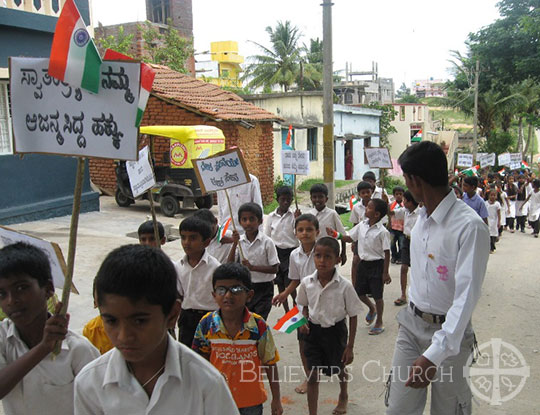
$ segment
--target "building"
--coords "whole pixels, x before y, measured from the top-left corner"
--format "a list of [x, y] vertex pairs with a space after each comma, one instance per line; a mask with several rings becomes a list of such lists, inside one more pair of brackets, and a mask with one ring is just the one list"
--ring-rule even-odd
[[[53, 0], [3, 0], [0, 4], [0, 30], [1, 45], [0, 50], [0, 186], [2, 193], [0, 200], [0, 224], [6, 224], [22, 222], [71, 214], [77, 161], [71, 157], [48, 155], [28, 154], [23, 157], [13, 155], [10, 106], [9, 101], [9, 81], [8, 68], [10, 56], [49, 57], [54, 32], [63, 1]], [[92, 191], [87, 173], [83, 185], [81, 212], [85, 212], [99, 210], [99, 195]], [[75, 0], [85, 22], [90, 24], [90, 17], [88, 0]]]
[[352, 71], [352, 64], [346, 63], [345, 78], [343, 81], [334, 83], [334, 91], [338, 98], [338, 103], [346, 105], [366, 105], [372, 103], [379, 103], [386, 104], [393, 103], [395, 99], [395, 86], [392, 78], [380, 78], [378, 74], [378, 63], [372, 62], [372, 71]]
[[433, 97], [446, 97], [447, 94], [444, 88], [446, 81], [441, 79], [436, 79], [431, 78], [424, 80], [415, 80], [412, 88], [413, 94], [420, 98]]
[[240, 75], [242, 71], [241, 65], [244, 61], [244, 57], [238, 54], [238, 43], [234, 41], [222, 41], [220, 42], [212, 42], [209, 53], [211, 59], [201, 59], [197, 60], [196, 65], [197, 78], [221, 86], [238, 88], [242, 88], [242, 83], [240, 80]]

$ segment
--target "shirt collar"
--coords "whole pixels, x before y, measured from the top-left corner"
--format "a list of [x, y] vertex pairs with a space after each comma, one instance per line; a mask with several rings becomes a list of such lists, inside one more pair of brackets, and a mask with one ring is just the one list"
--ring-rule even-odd
[[[191, 268], [195, 268], [199, 266], [199, 264], [203, 263], [207, 264], [208, 262], [208, 257], [209, 255], [207, 250], [206, 248], [198, 264], [194, 267]], [[190, 263], [189, 265], [188, 257], [189, 256], [185, 255], [184, 256], [181, 260], [183, 266], [187, 265], [191, 267]]]
[[[334, 273], [331, 280], [329, 282], [326, 286], [326, 287], [334, 283], [339, 283], [341, 278], [341, 277], [336, 267], [334, 269]], [[318, 280], [318, 271], [315, 271], [314, 273], [307, 277], [305, 278], [311, 278], [311, 281], [315, 283], [315, 282], [320, 284]]]
[[[28, 347], [21, 338], [17, 328], [14, 322], [8, 318], [6, 318], [6, 319], [8, 323], [7, 334], [7, 338], [12, 338], [24, 345], [28, 348]], [[61, 344], [61, 350], [68, 350], [70, 349], [67, 341], [64, 339]], [[50, 313], [48, 313], [48, 317], [52, 317]]]
[[[252, 313], [245, 307], [244, 311], [242, 328], [239, 333], [239, 334], [246, 330], [253, 332], [258, 332], [258, 327], [256, 321]], [[212, 313], [212, 326], [214, 332], [221, 332], [228, 335], [227, 329], [226, 328], [221, 317], [220, 311], [217, 310]]]
[[257, 234], [253, 241], [249, 241], [247, 238], [247, 234], [246, 233], [242, 234], [240, 238], [241, 240], [245, 240], [247, 243], [252, 244], [256, 242], [257, 240], [261, 240], [262, 239], [263, 231], [262, 233], [259, 229], [257, 233]]
[[282, 215], [279, 215], [278, 210], [278, 208], [269, 214], [272, 216], [275, 216], [280, 218], [283, 217], [284, 217], [290, 213], [290, 214], [294, 214], [293, 213], [290, 207], [289, 207], [287, 211]]
[[[445, 197], [437, 206], [430, 216], [434, 221], [440, 224], [444, 219], [447, 215], [450, 210], [457, 201], [457, 198], [452, 188]], [[427, 213], [424, 207], [424, 213], [427, 217]]]

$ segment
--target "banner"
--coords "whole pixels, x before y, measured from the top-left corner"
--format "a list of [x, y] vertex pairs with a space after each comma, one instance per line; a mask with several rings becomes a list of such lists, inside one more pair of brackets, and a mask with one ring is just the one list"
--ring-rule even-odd
[[394, 167], [393, 166], [389, 151], [387, 148], [365, 148], [364, 151], [370, 168], [374, 168], [391, 169]]
[[227, 189], [233, 187], [250, 182], [250, 177], [240, 150], [235, 148], [217, 154], [211, 157], [203, 159], [195, 159], [191, 160], [200, 186], [203, 193]]
[[499, 166], [509, 166], [511, 162], [510, 153], [503, 153], [498, 156], [498, 162]]
[[472, 154], [462, 153], [458, 153], [457, 166], [462, 167], [472, 167], [473, 165], [473, 156]]
[[131, 189], [134, 197], [138, 197], [156, 184], [154, 173], [150, 163], [149, 152], [149, 147], [147, 145], [139, 151], [139, 157], [138, 161], [130, 161], [126, 162], [126, 167], [129, 178]]
[[288, 174], [305, 175], [309, 175], [310, 169], [309, 151], [282, 150], [281, 158], [282, 166], [282, 174], [284, 175]]
[[477, 158], [480, 164], [481, 168], [484, 168], [490, 166], [495, 166], [495, 163], [496, 157], [495, 153], [485, 153], [481, 156]]

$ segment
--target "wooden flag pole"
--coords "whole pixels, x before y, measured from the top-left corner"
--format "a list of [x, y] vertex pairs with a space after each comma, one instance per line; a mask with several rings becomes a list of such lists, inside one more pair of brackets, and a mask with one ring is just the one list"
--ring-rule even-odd
[[[231, 221], [234, 230], [237, 231], [235, 220], [233, 217], [232, 207], [231, 204], [229, 195], [227, 189], [224, 189], [225, 194], [227, 199]], [[240, 243], [239, 241], [238, 246], [239, 250], [241, 259], [245, 259], [245, 257]]]
[[159, 233], [156, 216], [154, 203], [153, 202], [152, 192], [150, 188], [147, 191], [147, 196], [149, 200], [150, 204], [152, 217], [154, 234], [156, 245], [160, 250], [161, 248], [161, 238], [159, 237]]

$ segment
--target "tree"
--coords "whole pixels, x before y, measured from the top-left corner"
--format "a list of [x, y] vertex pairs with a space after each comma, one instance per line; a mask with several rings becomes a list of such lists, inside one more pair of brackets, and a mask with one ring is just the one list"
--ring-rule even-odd
[[411, 91], [410, 88], [407, 88], [405, 83], [403, 82], [400, 87], [396, 92], [396, 98], [398, 98], [398, 99], [404, 96], [411, 95]]
[[[125, 55], [132, 57], [134, 57], [130, 51], [133, 42], [134, 34], [126, 34], [123, 26], [120, 26], [116, 36], [111, 35], [101, 38], [96, 39], [97, 46], [102, 54], [107, 49], [112, 49]], [[100, 22], [98, 25], [102, 33], [105, 30]]]
[[300, 90], [322, 90], [323, 70], [323, 42], [317, 38], [315, 39], [310, 39], [310, 44], [309, 49], [305, 44], [301, 49], [302, 54], [300, 61], [300, 70], [298, 78], [296, 82]]
[[383, 105], [373, 102], [365, 106], [365, 107], [378, 110], [382, 112], [379, 123], [380, 143], [381, 147], [391, 148], [389, 141], [389, 135], [397, 132], [396, 128], [390, 123], [395, 120], [396, 115], [398, 114], [393, 105], [389, 104]]

